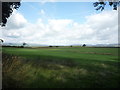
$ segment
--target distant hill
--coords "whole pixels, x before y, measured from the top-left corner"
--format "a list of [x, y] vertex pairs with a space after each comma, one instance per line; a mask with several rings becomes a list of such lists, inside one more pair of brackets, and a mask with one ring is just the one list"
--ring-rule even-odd
[[120, 44], [97, 44], [94, 46], [101, 47], [120, 47]]
[[[79, 44], [65, 45], [51, 45], [39, 44], [27, 43], [26, 47], [32, 47], [45, 46], [82, 46], [84, 44]], [[120, 47], [120, 44], [86, 44], [86, 46], [87, 46], [90, 47], [88, 46], [93, 47]], [[22, 46], [22, 43], [3, 43], [3, 46]]]
[[[20, 43], [3, 43], [4, 46], [22, 46], [24, 44]], [[47, 45], [39, 44], [27, 43], [26, 47], [37, 46], [49, 46]]]

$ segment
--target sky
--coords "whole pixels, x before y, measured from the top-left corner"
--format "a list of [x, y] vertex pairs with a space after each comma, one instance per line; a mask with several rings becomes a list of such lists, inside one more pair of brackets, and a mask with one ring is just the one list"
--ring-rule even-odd
[[4, 27], [0, 28], [2, 31], [2, 37], [0, 37], [1, 38], [7, 43], [24, 43], [22, 42], [39, 44], [52, 45], [73, 45], [78, 44], [76, 45], [83, 44], [114, 44], [118, 43], [118, 11], [114, 11], [111, 7], [107, 6], [106, 7], [104, 11], [96, 11], [94, 7], [93, 6], [93, 2], [54, 2], [54, 0], [51, 2], [43, 2], [45, 3], [37, 2], [22, 2], [20, 7], [18, 10], [14, 10], [13, 14], [11, 16], [8, 20], [6, 27]]

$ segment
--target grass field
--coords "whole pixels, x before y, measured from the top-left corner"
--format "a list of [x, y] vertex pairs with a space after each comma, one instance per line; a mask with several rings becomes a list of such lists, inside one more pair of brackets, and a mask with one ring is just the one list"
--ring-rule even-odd
[[15, 87], [20, 88], [18, 87], [25, 88], [115, 88], [119, 87], [119, 77], [120, 79], [119, 70], [120, 65], [119, 67], [120, 62], [118, 59], [118, 48], [106, 48], [78, 47], [60, 47], [54, 48], [56, 47], [47, 48], [49, 47], [41, 48], [13, 48], [3, 47], [3, 61], [2, 59], [3, 65], [3, 87]]

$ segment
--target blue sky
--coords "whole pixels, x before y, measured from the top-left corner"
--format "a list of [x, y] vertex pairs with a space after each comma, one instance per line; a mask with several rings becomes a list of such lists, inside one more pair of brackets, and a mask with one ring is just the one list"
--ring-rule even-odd
[[118, 11], [113, 11], [111, 7], [107, 5], [104, 11], [96, 11], [94, 7], [93, 6], [93, 2], [47, 2], [43, 3], [39, 2], [22, 2], [20, 7], [18, 10], [14, 10], [13, 14], [11, 16], [8, 20], [6, 27], [2, 28], [2, 38], [5, 42], [10, 43], [24, 43], [22, 42], [50, 45], [62, 45], [85, 44], [111, 44], [118, 43]]
[[[93, 6], [93, 2], [53, 2], [55, 3], [51, 2], [51, 3], [49, 2], [42, 4], [39, 2], [22, 2], [21, 6], [18, 11], [23, 14], [25, 18], [29, 21], [33, 23], [34, 21], [35, 23], [37, 19], [41, 17], [43, 18], [43, 15], [40, 13], [41, 9], [42, 11], [43, 9], [46, 14], [45, 16], [44, 14], [44, 18], [51, 19], [51, 18], [54, 19], [52, 18], [57, 19], [72, 19], [80, 23], [83, 23], [85, 20], [85, 16], [90, 15], [95, 13], [99, 13], [102, 11], [96, 11], [94, 7]], [[105, 9], [107, 10], [111, 9], [108, 5]]]

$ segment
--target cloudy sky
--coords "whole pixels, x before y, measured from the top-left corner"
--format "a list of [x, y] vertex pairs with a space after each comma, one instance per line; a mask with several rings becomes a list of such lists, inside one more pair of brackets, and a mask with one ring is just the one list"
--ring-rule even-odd
[[54, 2], [54, 0], [51, 2], [43, 2], [45, 3], [37, 2], [22, 2], [21, 7], [16, 11], [15, 9], [12, 15], [8, 20], [6, 27], [0, 28], [1, 30], [2, 28], [2, 37], [0, 37], [1, 38], [7, 43], [24, 43], [22, 42], [39, 44], [54, 45], [63, 45], [82, 44], [111, 44], [118, 43], [118, 11], [113, 11], [111, 7], [107, 6], [106, 7], [104, 11], [96, 11], [94, 7], [93, 6], [93, 2]]

